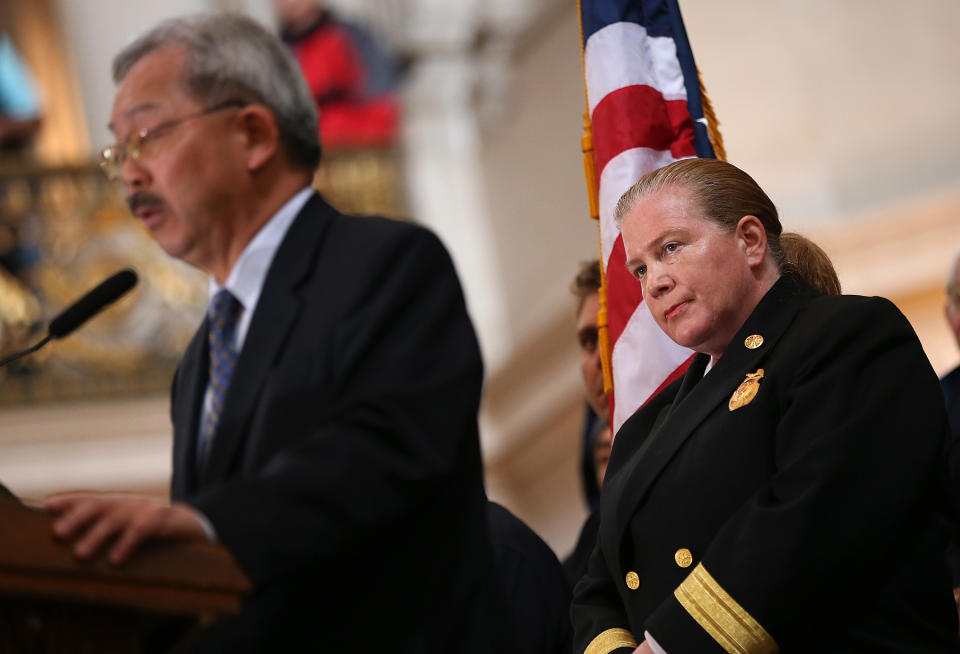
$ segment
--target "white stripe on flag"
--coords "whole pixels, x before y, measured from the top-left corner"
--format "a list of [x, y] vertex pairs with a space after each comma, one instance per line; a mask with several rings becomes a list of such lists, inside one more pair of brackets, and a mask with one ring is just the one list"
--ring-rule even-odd
[[644, 174], [673, 162], [674, 158], [669, 151], [654, 150], [649, 148], [633, 148], [620, 153], [610, 160], [601, 173], [599, 183], [599, 205], [601, 238], [604, 269], [608, 264], [610, 255], [619, 234], [614, 219], [614, 211], [621, 196]]
[[674, 343], [658, 326], [645, 303], [641, 302], [631, 317], [625, 329], [613, 349], [612, 358], [614, 386], [617, 392], [612, 425], [614, 436], [622, 425], [691, 354], [690, 350]]
[[584, 50], [587, 92], [591, 117], [597, 105], [609, 93], [630, 85], [644, 85], [652, 87], [661, 92], [666, 100], [686, 100], [686, 91], [674, 41], [669, 37], [649, 37], [645, 28], [635, 23], [621, 22], [608, 25], [592, 34], [588, 39]]

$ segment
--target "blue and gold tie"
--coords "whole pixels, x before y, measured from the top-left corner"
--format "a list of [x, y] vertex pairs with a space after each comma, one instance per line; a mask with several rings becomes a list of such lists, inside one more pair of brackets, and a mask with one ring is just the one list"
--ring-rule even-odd
[[221, 416], [227, 391], [237, 358], [237, 350], [234, 340], [241, 304], [228, 290], [224, 289], [216, 293], [211, 303], [209, 314], [209, 389], [210, 402], [206, 404], [203, 412], [197, 449], [197, 462], [198, 470], [203, 470], [214, 435]]

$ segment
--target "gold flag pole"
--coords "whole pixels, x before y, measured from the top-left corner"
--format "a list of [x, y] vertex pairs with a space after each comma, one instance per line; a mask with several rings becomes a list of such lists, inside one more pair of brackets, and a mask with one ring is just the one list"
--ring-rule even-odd
[[599, 290], [599, 309], [597, 317], [598, 335], [598, 344], [600, 348], [603, 378], [604, 392], [610, 394], [613, 390], [612, 365], [608, 323], [607, 300], [607, 288], [599, 221], [598, 180], [593, 145], [592, 130], [587, 93], [581, 0], [578, 0], [578, 18], [580, 26], [581, 43], [581, 59], [584, 81], [585, 110], [584, 115], [584, 132], [581, 142], [584, 170], [587, 189], [589, 214], [592, 219], [598, 221], [598, 241], [601, 278], [601, 286]]

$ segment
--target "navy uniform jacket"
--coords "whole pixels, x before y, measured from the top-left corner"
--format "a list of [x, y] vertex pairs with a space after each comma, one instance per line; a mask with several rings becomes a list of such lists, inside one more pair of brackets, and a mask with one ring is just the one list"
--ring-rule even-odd
[[[948, 501], [944, 455], [946, 420], [936, 378], [910, 325], [891, 303], [878, 297], [820, 296], [784, 275], [761, 301], [714, 368], [703, 376], [708, 357], [698, 354], [687, 373], [626, 422], [616, 436], [603, 498], [600, 535], [585, 578], [575, 589], [572, 611], [577, 652], [628, 652], [647, 629], [669, 654], [732, 652], [954, 652], [958, 621], [943, 553]], [[740, 387], [740, 406], [731, 410], [731, 398]]]
[[194, 470], [196, 436], [207, 375], [207, 323], [202, 324], [182, 361], [173, 386], [174, 456], [172, 498], [190, 503], [210, 520], [220, 540], [252, 579], [256, 590], [237, 619], [201, 634], [193, 649], [200, 651], [500, 652], [505, 646], [502, 632], [507, 619], [487, 533], [477, 423], [482, 376], [480, 353], [451, 260], [436, 237], [420, 227], [384, 219], [344, 217], [315, 195], [302, 209], [275, 255], [235, 369], [205, 470]]

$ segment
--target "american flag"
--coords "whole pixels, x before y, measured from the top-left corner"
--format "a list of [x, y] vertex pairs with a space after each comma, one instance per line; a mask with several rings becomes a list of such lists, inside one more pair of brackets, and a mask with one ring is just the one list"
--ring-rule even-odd
[[611, 419], [614, 434], [628, 417], [660, 390], [682, 374], [692, 357], [692, 352], [675, 344], [660, 330], [643, 301], [641, 286], [626, 272], [623, 243], [614, 220], [614, 209], [621, 195], [644, 174], [681, 158], [715, 156], [708, 131], [699, 77], [676, 0], [580, 0], [587, 110], [592, 126], [594, 167], [597, 187], [602, 264], [605, 274], [606, 303], [613, 387]]

